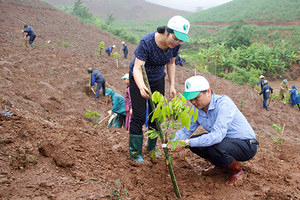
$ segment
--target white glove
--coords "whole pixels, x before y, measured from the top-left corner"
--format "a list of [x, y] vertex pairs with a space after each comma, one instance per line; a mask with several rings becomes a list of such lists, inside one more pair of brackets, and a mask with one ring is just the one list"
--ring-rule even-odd
[[112, 111], [110, 109], [108, 112], [109, 115], [112, 115]]

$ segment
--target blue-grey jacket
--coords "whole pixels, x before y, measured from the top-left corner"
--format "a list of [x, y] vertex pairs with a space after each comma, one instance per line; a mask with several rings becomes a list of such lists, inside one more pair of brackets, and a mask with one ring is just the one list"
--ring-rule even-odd
[[26, 38], [27, 36], [36, 35], [36, 33], [35, 32], [29, 25], [26, 30], [23, 31], [27, 33]]
[[92, 70], [91, 77], [91, 86], [93, 86], [97, 81], [97, 83], [102, 82], [106, 81], [105, 80], [104, 76], [101, 74], [99, 70]]

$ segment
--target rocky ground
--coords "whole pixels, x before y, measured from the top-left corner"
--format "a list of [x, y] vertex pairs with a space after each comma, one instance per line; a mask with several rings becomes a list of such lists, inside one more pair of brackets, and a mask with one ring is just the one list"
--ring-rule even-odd
[[[15, 115], [11, 117], [0, 116], [0, 199], [116, 199], [120, 196], [124, 199], [159, 199], [177, 199], [166, 165], [161, 156], [153, 163], [144, 146], [143, 152], [146, 164], [139, 164], [128, 159], [128, 131], [121, 129], [107, 129], [107, 120], [98, 126], [92, 125], [92, 119], [85, 117], [85, 113], [89, 110], [99, 112], [100, 120], [105, 118], [112, 105], [109, 99], [100, 95], [101, 103], [94, 99], [93, 93], [88, 87], [90, 77], [85, 69], [92, 67], [101, 71], [107, 80], [107, 86], [124, 96], [126, 88], [121, 78], [128, 70], [129, 64], [133, 57], [135, 45], [127, 44], [130, 52], [128, 60], [121, 57], [118, 69], [115, 59], [104, 54], [97, 56], [95, 54], [101, 41], [105, 41], [105, 46], [116, 44], [119, 54], [122, 40], [89, 24], [83, 24], [77, 19], [64, 13], [45, 3], [35, 0], [24, 1], [12, 0], [1, 0], [0, 5], [0, 19], [1, 23], [0, 38], [0, 96], [1, 110], [6, 109]], [[183, 199], [191, 200], [198, 199], [206, 200], [221, 199], [300, 199], [300, 153], [299, 121], [300, 111], [273, 99], [268, 113], [262, 107], [262, 101], [255, 89], [241, 86], [215, 76], [197, 71], [197, 75], [203, 75], [208, 79], [215, 93], [230, 96], [248, 120], [255, 132], [260, 143], [257, 154], [252, 160], [241, 164], [245, 171], [244, 184], [230, 188], [225, 184], [229, 177], [228, 173], [207, 178], [201, 175], [201, 170], [211, 165], [189, 151], [172, 154], [174, 171], [178, 186]], [[20, 30], [26, 22], [37, 32], [36, 48], [26, 47]], [[176, 89], [182, 94], [185, 80], [196, 72], [190, 67], [177, 67]], [[284, 128], [281, 134], [276, 133], [273, 124], [277, 124]], [[277, 83], [271, 86], [278, 91], [278, 81]], [[300, 88], [299, 82], [294, 78], [293, 82]], [[158, 139], [158, 146], [161, 150], [161, 141]], [[202, 132], [201, 128], [196, 132]]]

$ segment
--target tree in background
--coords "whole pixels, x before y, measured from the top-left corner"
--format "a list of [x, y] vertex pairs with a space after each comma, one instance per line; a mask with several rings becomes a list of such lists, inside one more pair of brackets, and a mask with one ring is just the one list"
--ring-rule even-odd
[[108, 26], [112, 24], [115, 20], [116, 19], [114, 15], [113, 16], [113, 12], [112, 11], [109, 15], [108, 13], [108, 16], [106, 20], [106, 23]]
[[243, 19], [240, 19], [238, 23], [230, 26], [227, 28], [232, 30], [230, 34], [229, 33], [229, 38], [226, 42], [226, 46], [230, 49], [231, 49], [231, 47], [235, 48], [243, 46], [249, 47], [252, 43], [251, 36], [252, 31], [245, 28], [243, 26], [248, 23], [248, 22]]
[[84, 5], [82, 0], [77, 0], [73, 3], [73, 7], [72, 14], [77, 17], [83, 19], [89, 19], [93, 17], [93, 15], [90, 11], [89, 13], [89, 8], [85, 5]]

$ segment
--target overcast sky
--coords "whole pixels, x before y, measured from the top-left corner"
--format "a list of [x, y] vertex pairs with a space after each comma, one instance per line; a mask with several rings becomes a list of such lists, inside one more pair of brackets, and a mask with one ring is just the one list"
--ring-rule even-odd
[[208, 8], [223, 4], [233, 0], [145, 0], [148, 2], [154, 3], [160, 5], [168, 7], [175, 9], [185, 10], [186, 11], [195, 12], [197, 7], [203, 7], [203, 9], [208, 9]]

